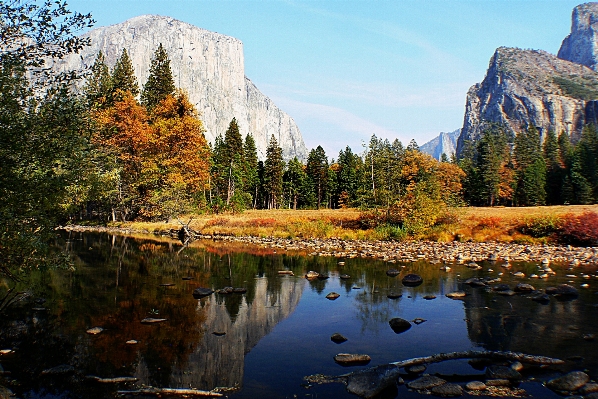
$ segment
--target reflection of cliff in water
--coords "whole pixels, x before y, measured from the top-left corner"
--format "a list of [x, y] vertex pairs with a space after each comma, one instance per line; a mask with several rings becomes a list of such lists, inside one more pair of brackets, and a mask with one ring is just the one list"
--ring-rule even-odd
[[490, 350], [507, 350], [554, 357], [564, 359], [579, 357], [578, 364], [571, 363], [572, 368], [579, 369], [588, 368], [594, 377], [598, 376], [598, 351], [596, 351], [596, 342], [584, 339], [589, 333], [598, 336], [598, 309], [592, 300], [592, 292], [573, 300], [564, 301], [551, 298], [549, 304], [541, 304], [531, 300], [529, 295], [502, 296], [488, 291], [482, 288], [471, 289], [471, 295], [467, 296], [464, 301], [466, 319], [469, 336], [472, 342]]
[[[211, 389], [218, 387], [241, 385], [244, 373], [244, 356], [280, 322], [289, 316], [295, 309], [300, 300], [305, 282], [304, 278], [282, 277], [280, 289], [271, 290], [268, 278], [255, 278], [255, 296], [251, 303], [247, 303], [245, 295], [242, 297], [238, 313], [232, 317], [226, 310], [226, 300], [237, 300], [238, 294], [227, 296], [216, 294], [198, 301], [197, 312], [202, 313], [206, 320], [202, 327], [203, 338], [188, 357], [185, 364], [172, 364], [171, 387], [191, 387], [203, 389]], [[147, 383], [150, 379], [146, 362], [140, 358], [135, 374], [141, 383]]]

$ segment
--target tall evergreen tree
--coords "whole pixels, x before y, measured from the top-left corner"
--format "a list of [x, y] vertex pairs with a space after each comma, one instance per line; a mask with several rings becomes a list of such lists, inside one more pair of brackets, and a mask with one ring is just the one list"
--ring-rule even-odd
[[518, 134], [515, 139], [514, 158], [515, 159], [517, 183], [515, 197], [517, 205], [527, 206], [532, 205], [544, 205], [546, 196], [545, 188], [546, 174], [546, 167], [542, 153], [539, 134], [537, 130], [534, 126], [530, 126], [527, 130]]
[[323, 199], [325, 199], [327, 191], [328, 171], [328, 161], [324, 150], [320, 145], [316, 149], [312, 149], [308, 157], [306, 171], [307, 175], [311, 182], [311, 189], [315, 196], [317, 209], [320, 209]]
[[562, 191], [564, 175], [564, 164], [560, 156], [558, 139], [554, 131], [550, 130], [545, 139], [543, 146], [543, 154], [546, 165], [546, 201], [548, 205], [563, 204]]
[[141, 95], [141, 101], [149, 110], [155, 106], [167, 96], [174, 93], [175, 89], [175, 86], [170, 65], [170, 61], [165, 49], [160, 42], [158, 49], [155, 52], [151, 62], [148, 79], [143, 88]]
[[235, 118], [233, 118], [230, 123], [224, 138], [224, 152], [222, 161], [223, 165], [226, 169], [224, 172], [226, 176], [227, 185], [226, 192], [226, 204], [229, 205], [238, 189], [243, 190], [244, 180], [245, 159], [243, 147], [243, 141]]
[[111, 77], [109, 68], [105, 62], [105, 58], [102, 52], [100, 51], [97, 56], [91, 69], [91, 73], [87, 79], [84, 87], [83, 92], [90, 108], [92, 109], [102, 107], [107, 105], [112, 89]]
[[283, 179], [284, 163], [282, 155], [282, 150], [273, 134], [267, 148], [266, 159], [264, 166], [264, 187], [266, 195], [267, 207], [269, 209], [279, 208], [283, 198]]
[[294, 157], [288, 164], [283, 176], [284, 188], [285, 194], [287, 197], [289, 208], [296, 210], [298, 206], [302, 206], [304, 202], [306, 188], [307, 176], [304, 169], [304, 165], [299, 161], [297, 157]]
[[337, 185], [336, 183], [338, 200], [340, 207], [348, 207], [353, 205], [357, 198], [357, 194], [359, 187], [359, 177], [360, 169], [362, 169], [360, 157], [352, 152], [351, 148], [347, 146], [344, 151], [342, 149], [339, 153], [338, 160]]
[[139, 93], [139, 85], [138, 85], [133, 66], [127, 51], [123, 48], [122, 52], [113, 69], [111, 77], [111, 88], [114, 94], [119, 90], [124, 92], [129, 91], [135, 98]]
[[577, 172], [583, 176], [591, 188], [593, 200], [598, 199], [598, 131], [594, 125], [588, 125], [583, 128], [581, 139], [575, 147], [574, 154], [574, 165], [572, 170], [577, 169]]
[[252, 199], [252, 206], [255, 210], [257, 206], [259, 184], [258, 169], [258, 160], [257, 149], [254, 138], [250, 133], [246, 135], [243, 148], [245, 161], [245, 183], [244, 188], [245, 192], [251, 195]]

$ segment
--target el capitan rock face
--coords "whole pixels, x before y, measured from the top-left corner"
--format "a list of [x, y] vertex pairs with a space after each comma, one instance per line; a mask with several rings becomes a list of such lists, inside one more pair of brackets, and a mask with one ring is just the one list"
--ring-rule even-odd
[[451, 132], [441, 132], [439, 136], [420, 146], [420, 151], [428, 154], [435, 158], [435, 159], [440, 160], [443, 153], [450, 159], [455, 153], [457, 140], [460, 134], [461, 128]]
[[205, 128], [207, 141], [213, 142], [218, 133], [224, 135], [232, 118], [236, 117], [242, 137], [251, 132], [255, 140], [259, 158], [265, 159], [267, 145], [273, 134], [282, 148], [284, 159], [295, 157], [306, 159], [307, 151], [300, 132], [292, 118], [281, 110], [244, 75], [243, 43], [236, 38], [205, 30], [169, 17], [150, 15], [143, 15], [115, 25], [94, 29], [84, 35], [91, 38], [91, 45], [56, 66], [61, 69], [78, 69], [92, 66], [100, 49], [104, 53], [107, 64], [112, 67], [125, 47], [128, 52], [141, 88], [148, 78], [150, 62], [157, 47], [161, 42], [170, 58], [175, 85], [188, 93], [191, 101], [199, 112]]
[[559, 58], [587, 66], [594, 70], [598, 70], [598, 2], [593, 2], [576, 6], [573, 11], [571, 32], [563, 41], [560, 49], [558, 53]]
[[574, 139], [579, 136], [584, 125], [596, 121], [595, 110], [598, 97], [598, 73], [583, 65], [564, 60], [543, 51], [501, 47], [497, 49], [491, 60], [485, 79], [480, 83], [471, 87], [467, 94], [466, 108], [463, 127], [457, 143], [457, 154], [460, 154], [466, 140], [476, 141], [489, 123], [495, 123], [505, 126], [516, 134], [524, 130], [529, 124], [536, 126], [543, 140], [548, 131], [552, 129], [558, 134], [564, 131]]

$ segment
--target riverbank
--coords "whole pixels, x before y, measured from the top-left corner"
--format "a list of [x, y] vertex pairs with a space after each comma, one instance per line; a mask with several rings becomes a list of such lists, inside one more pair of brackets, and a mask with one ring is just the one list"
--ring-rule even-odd
[[[417, 240], [405, 241], [361, 240], [348, 240], [337, 238], [286, 238], [241, 236], [210, 234], [198, 234], [193, 238], [198, 241], [210, 240], [210, 246], [223, 246], [235, 243], [238, 250], [245, 251], [249, 248], [260, 249], [259, 253], [272, 253], [285, 251], [300, 252], [307, 255], [343, 258], [375, 258], [390, 262], [414, 262], [424, 260], [434, 263], [463, 263], [489, 261], [495, 261], [497, 266], [510, 267], [505, 262], [524, 262], [563, 263], [572, 266], [598, 266], [598, 247], [577, 247], [558, 245], [544, 245], [489, 242], [437, 242]], [[123, 235], [145, 235], [177, 237], [179, 229], [149, 230], [119, 227], [67, 226], [64, 230], [75, 232], [100, 232]]]

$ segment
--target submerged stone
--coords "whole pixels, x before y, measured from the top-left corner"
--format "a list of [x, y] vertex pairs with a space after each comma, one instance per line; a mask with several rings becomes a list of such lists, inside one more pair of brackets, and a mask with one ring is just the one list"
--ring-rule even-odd
[[403, 333], [411, 328], [411, 323], [408, 321], [404, 319], [400, 318], [394, 318], [389, 321], [389, 324], [393, 331], [397, 334]]
[[423, 282], [423, 278], [420, 276], [416, 274], [407, 274], [407, 275], [403, 277], [402, 282], [403, 285], [413, 287], [421, 285]]
[[199, 287], [194, 290], [192, 295], [195, 299], [199, 299], [210, 295], [214, 292], [213, 290], [209, 288]]

